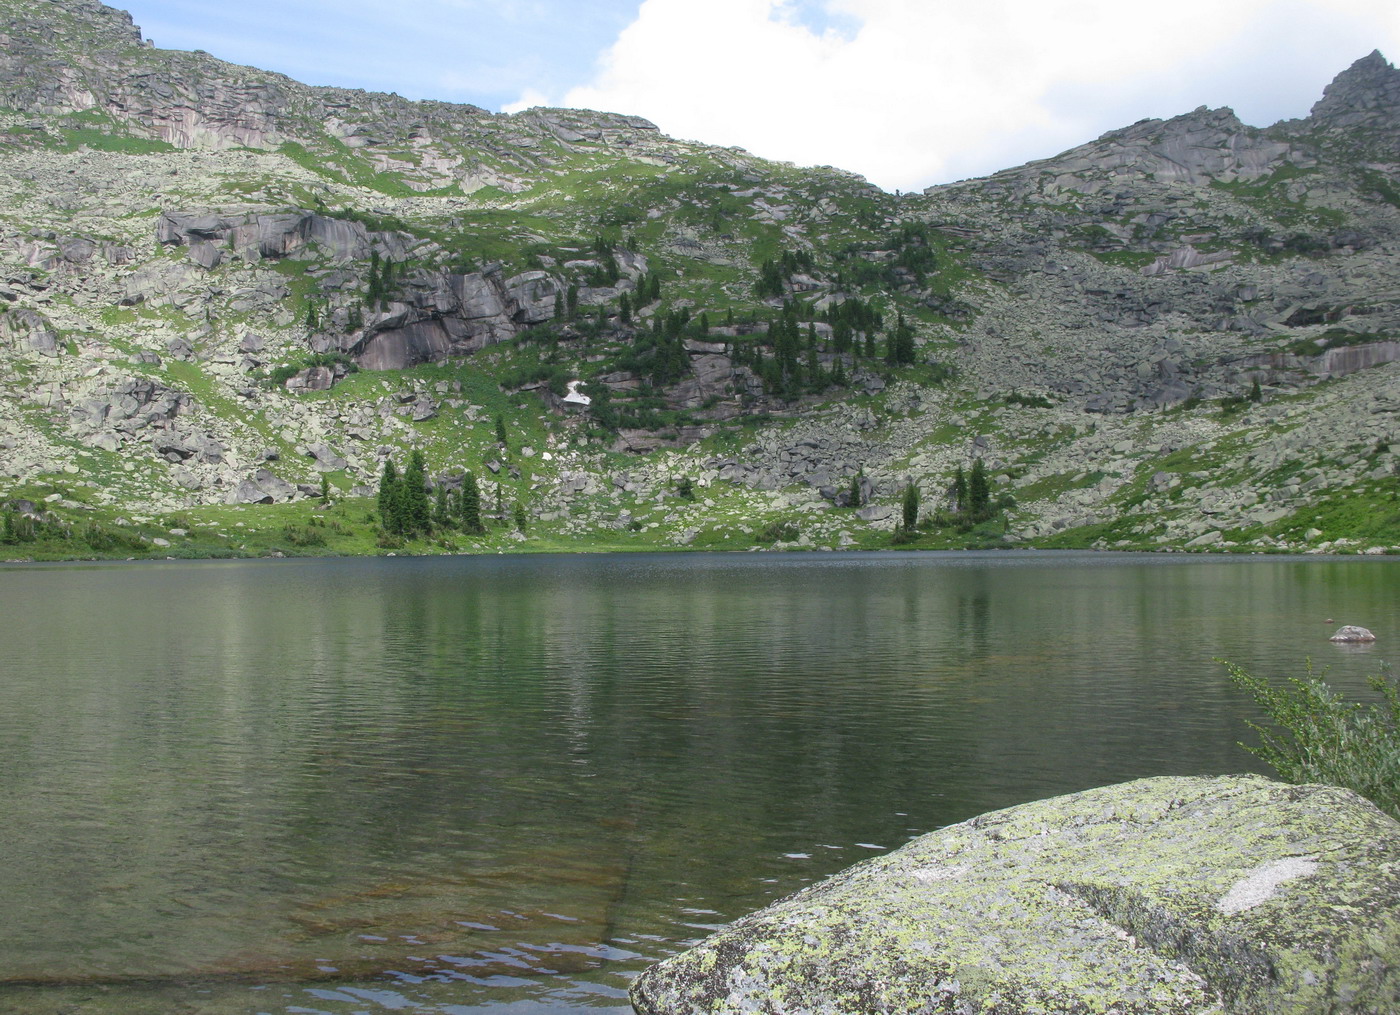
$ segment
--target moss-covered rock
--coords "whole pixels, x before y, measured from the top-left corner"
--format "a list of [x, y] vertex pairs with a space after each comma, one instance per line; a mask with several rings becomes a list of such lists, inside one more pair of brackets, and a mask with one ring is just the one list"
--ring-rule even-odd
[[1348, 790], [1322, 786], [1291, 786], [1252, 776], [1149, 779], [1018, 806], [934, 832], [744, 918], [692, 949], [648, 969], [633, 985], [632, 1002], [641, 1015], [748, 1013], [948, 1013], [988, 1015], [1035, 1013], [1209, 1013], [1375, 1015], [1400, 1011], [1400, 825]]

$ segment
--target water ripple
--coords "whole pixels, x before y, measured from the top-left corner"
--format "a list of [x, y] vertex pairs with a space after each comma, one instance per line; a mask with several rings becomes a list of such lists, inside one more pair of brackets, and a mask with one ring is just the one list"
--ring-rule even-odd
[[1328, 654], [1326, 616], [1366, 624], [1388, 645], [1400, 636], [1395, 561], [1216, 561], [1053, 554], [815, 554], [277, 562], [0, 570], [0, 593], [14, 638], [0, 685], [0, 885], [8, 915], [0, 934], [0, 1010], [87, 1015], [196, 1006], [201, 1013], [411, 1011], [537, 1015], [625, 1005], [626, 983], [643, 967], [743, 913], [916, 834], [997, 806], [1142, 775], [1250, 769], [1237, 747], [1249, 708], [1211, 660], [1222, 655], [1264, 672], [1296, 673], [1304, 656], [1327, 657], [1342, 688], [1358, 691], [1376, 656]]

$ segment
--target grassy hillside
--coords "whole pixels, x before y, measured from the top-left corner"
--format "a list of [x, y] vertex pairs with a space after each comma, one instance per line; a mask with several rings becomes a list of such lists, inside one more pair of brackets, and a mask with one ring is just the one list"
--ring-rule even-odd
[[[1339, 128], [1325, 117], [1259, 132], [1216, 110], [1128, 127], [1054, 159], [920, 195], [890, 196], [849, 173], [766, 162], [741, 151], [669, 139], [635, 118], [556, 109], [502, 117], [472, 108], [306, 86], [208, 57], [141, 48], [121, 14], [96, 4], [76, 21], [43, 5], [7, 0], [15, 40], [4, 68], [13, 107], [0, 115], [0, 556], [19, 558], [574, 550], [1032, 546], [1256, 552], [1400, 552], [1397, 476], [1400, 188], [1386, 124]], [[473, 475], [481, 487], [487, 532], [466, 534], [454, 520], [417, 534], [385, 532], [375, 493], [387, 459], [402, 469], [415, 449], [424, 456], [431, 497]], [[1382, 61], [1329, 90], [1329, 117], [1354, 89], [1356, 109], [1392, 69]], [[153, 77], [167, 82], [164, 103], [134, 114]], [[976, 468], [988, 483], [974, 504], [965, 483]], [[912, 526], [903, 524], [911, 486], [918, 491]], [[572, 390], [592, 400], [584, 410], [563, 402]]]

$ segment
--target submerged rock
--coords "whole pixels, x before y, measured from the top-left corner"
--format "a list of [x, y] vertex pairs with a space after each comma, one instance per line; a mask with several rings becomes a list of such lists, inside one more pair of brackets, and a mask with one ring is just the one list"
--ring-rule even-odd
[[959, 1015], [1108, 1012], [1124, 1015], [1211, 1013], [1369, 1015], [1400, 1010], [1400, 824], [1348, 790], [1322, 786], [1290, 786], [1253, 776], [1149, 779], [1009, 808], [931, 833], [735, 922], [693, 949], [649, 968], [634, 984], [630, 996], [639, 1015], [717, 1015], [721, 1013], [955, 1013]]

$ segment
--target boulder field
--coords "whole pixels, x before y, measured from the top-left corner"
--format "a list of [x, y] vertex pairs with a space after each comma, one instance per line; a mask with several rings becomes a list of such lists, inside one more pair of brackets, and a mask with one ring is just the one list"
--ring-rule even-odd
[[647, 969], [634, 983], [630, 997], [639, 1015], [954, 1013], [958, 1015], [1108, 1015], [1386, 1015], [1400, 1011], [1400, 824], [1348, 790], [1318, 785], [1290, 786], [1252, 775], [1211, 778], [1153, 778], [1021, 805], [932, 832], [735, 922], [693, 948]]

